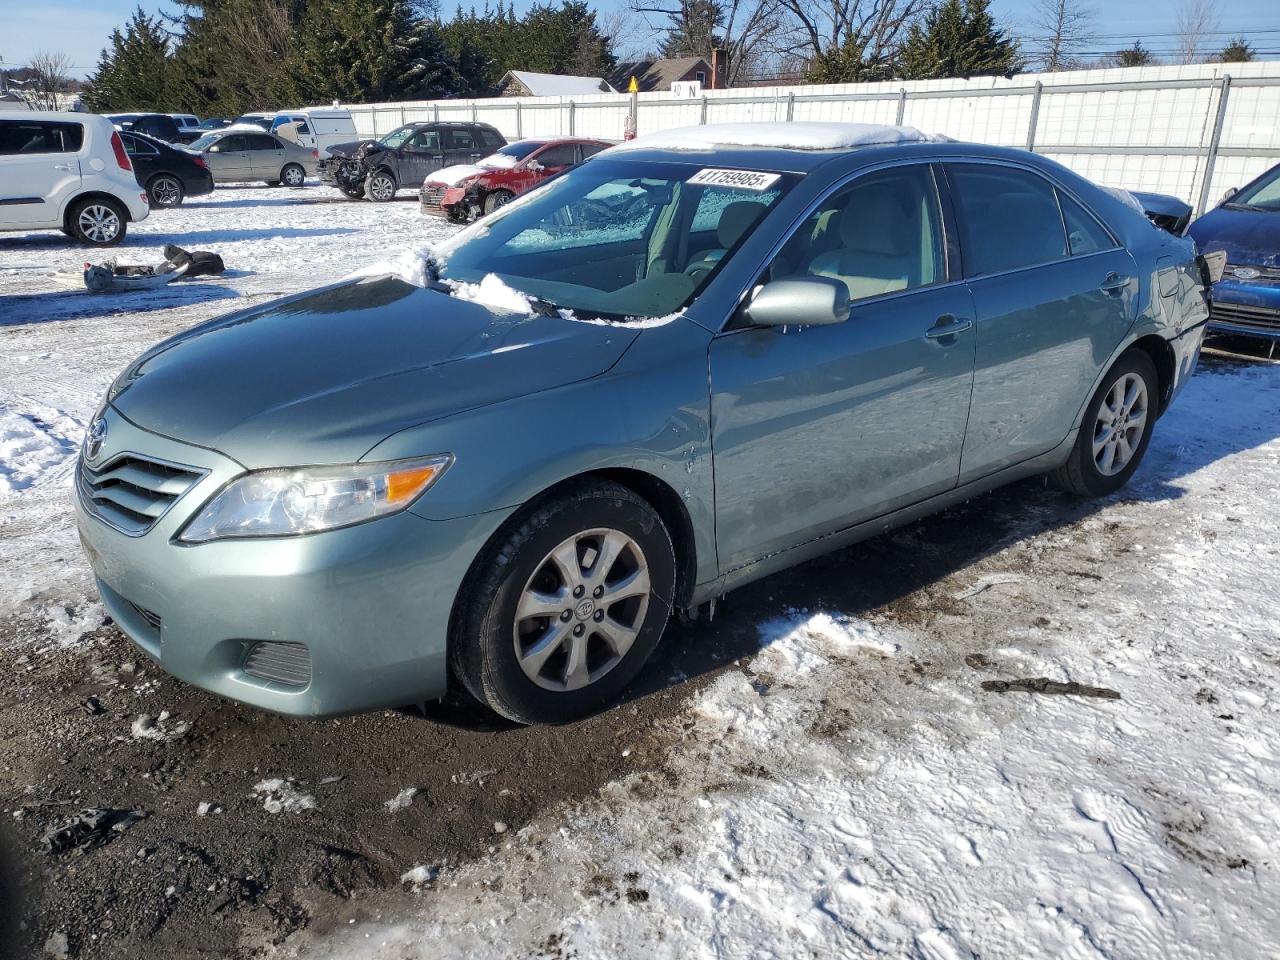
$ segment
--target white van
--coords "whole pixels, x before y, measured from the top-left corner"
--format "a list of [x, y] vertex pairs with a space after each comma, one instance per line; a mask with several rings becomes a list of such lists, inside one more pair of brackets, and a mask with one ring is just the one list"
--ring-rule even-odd
[[359, 139], [352, 114], [344, 108], [332, 107], [313, 107], [278, 111], [269, 131], [286, 139], [294, 140], [303, 146], [318, 149], [323, 157], [327, 154], [326, 147], [347, 143]]
[[146, 219], [150, 211], [146, 193], [139, 184], [121, 138], [108, 118], [85, 113], [61, 112], [17, 112], [0, 115], [0, 231], [60, 230], [87, 245], [102, 246], [116, 244], [125, 237], [128, 224]]

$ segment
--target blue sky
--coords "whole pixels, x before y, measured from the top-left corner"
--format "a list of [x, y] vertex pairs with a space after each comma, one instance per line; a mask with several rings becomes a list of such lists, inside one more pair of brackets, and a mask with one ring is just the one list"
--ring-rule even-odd
[[[6, 66], [19, 66], [39, 49], [63, 50], [73, 58], [75, 76], [84, 76], [93, 69], [113, 27], [126, 21], [138, 0], [53, 0], [37, 3], [11, 0], [3, 16], [4, 30], [0, 38], [0, 56]], [[1144, 37], [1145, 46], [1158, 52], [1172, 48], [1173, 37], [1157, 35], [1174, 33], [1177, 3], [1169, 0], [1118, 3], [1095, 0], [1095, 30], [1104, 37], [1091, 46], [1103, 50], [1128, 46], [1135, 37]], [[1258, 49], [1269, 54], [1268, 59], [1280, 59], [1280, 4], [1275, 0], [1233, 0], [1220, 6], [1220, 29], [1226, 33], [1247, 35]], [[1000, 21], [1017, 26], [1029, 22], [1034, 0], [993, 0], [993, 8]], [[141, 6], [150, 12], [175, 9], [173, 2], [157, 3], [144, 1]], [[596, 5], [602, 11], [626, 6], [626, 0], [597, 0]], [[444, 10], [454, 10], [457, 0], [443, 0]], [[518, 9], [528, 4], [517, 2]]]

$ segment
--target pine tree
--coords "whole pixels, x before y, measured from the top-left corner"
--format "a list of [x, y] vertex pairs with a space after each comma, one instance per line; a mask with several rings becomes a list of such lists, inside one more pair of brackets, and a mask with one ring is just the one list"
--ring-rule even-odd
[[1226, 63], [1249, 62], [1255, 60], [1255, 51], [1253, 47], [1242, 35], [1230, 41], [1219, 54], [1217, 59], [1221, 62]]
[[945, 0], [928, 12], [923, 23], [912, 25], [900, 55], [899, 76], [904, 79], [927, 79], [997, 75], [1008, 75], [1018, 70], [1022, 63], [1016, 44], [1005, 31], [997, 26], [988, 8], [989, 0]]
[[723, 6], [716, 0], [681, 0], [678, 10], [674, 10], [668, 14], [669, 23], [660, 42], [660, 56], [666, 58], [701, 57], [710, 61], [712, 49], [723, 45], [722, 30], [724, 19]]
[[118, 28], [113, 30], [108, 47], [103, 50], [96, 70], [81, 91], [81, 99], [88, 108], [96, 112], [110, 112], [128, 110], [153, 111], [173, 108], [169, 85], [171, 66], [169, 39], [159, 18], [151, 18], [138, 7], [122, 31]]
[[1143, 47], [1140, 40], [1135, 40], [1133, 46], [1117, 52], [1112, 58], [1116, 66], [1125, 67], [1136, 67], [1152, 65], [1156, 62], [1150, 51]]

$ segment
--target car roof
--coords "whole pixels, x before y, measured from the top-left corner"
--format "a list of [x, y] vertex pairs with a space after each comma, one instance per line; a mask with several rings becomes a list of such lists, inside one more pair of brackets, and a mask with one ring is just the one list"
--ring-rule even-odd
[[73, 111], [23, 111], [21, 112], [7, 112], [0, 115], [0, 119], [29, 121], [34, 120], [84, 122], [87, 119], [107, 119], [104, 115]]

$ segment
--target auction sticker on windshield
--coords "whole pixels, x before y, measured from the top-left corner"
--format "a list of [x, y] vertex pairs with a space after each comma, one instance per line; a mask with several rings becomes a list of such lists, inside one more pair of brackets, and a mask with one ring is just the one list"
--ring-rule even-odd
[[706, 168], [699, 171], [688, 180], [688, 184], [707, 185], [761, 191], [766, 190], [780, 178], [780, 174], [755, 171]]

